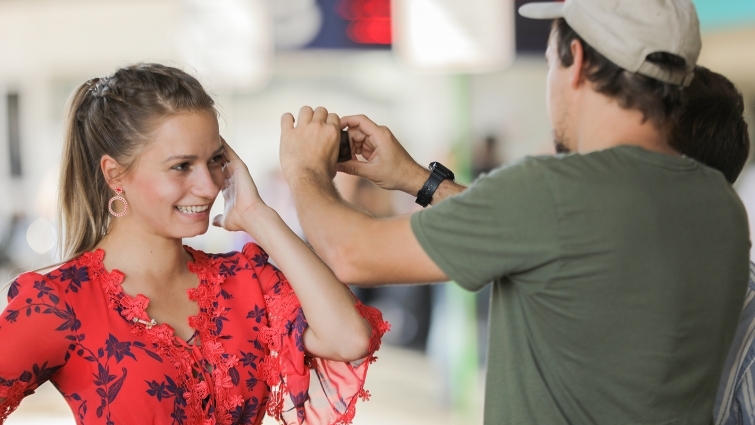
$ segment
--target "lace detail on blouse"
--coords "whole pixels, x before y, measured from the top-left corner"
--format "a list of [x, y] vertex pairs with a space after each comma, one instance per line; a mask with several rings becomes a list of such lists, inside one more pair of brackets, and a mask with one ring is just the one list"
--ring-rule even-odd
[[[186, 414], [190, 423], [227, 425], [232, 423], [231, 411], [244, 403], [240, 395], [232, 396], [229, 390], [234, 387], [228, 371], [238, 364], [238, 357], [226, 354], [223, 346], [217, 339], [216, 319], [223, 316], [226, 311], [217, 308], [216, 295], [225, 277], [220, 274], [215, 261], [198, 251], [191, 251], [195, 261], [188, 264], [189, 270], [199, 276], [199, 286], [188, 291], [190, 300], [197, 302], [200, 310], [198, 314], [189, 318], [190, 326], [197, 330], [200, 346], [182, 344], [175, 338], [173, 328], [166, 324], [148, 325], [133, 321], [137, 319], [146, 322], [150, 321], [146, 311], [149, 300], [141, 294], [133, 298], [124, 293], [121, 286], [124, 275], [116, 270], [109, 272], [103, 266], [104, 251], [99, 250], [82, 255], [81, 261], [88, 267], [92, 279], [99, 282], [106, 291], [110, 307], [117, 310], [127, 320], [132, 323], [132, 334], [142, 335], [155, 346], [157, 353], [166, 358], [179, 371], [177, 385], [187, 389], [183, 396], [187, 403]], [[210, 407], [214, 407], [214, 415], [208, 415]], [[204, 419], [208, 416], [215, 417], [208, 422]], [[206, 403], [209, 396], [215, 400]]]
[[6, 420], [11, 413], [16, 410], [22, 400], [26, 395], [30, 395], [33, 391], [26, 393], [27, 388], [30, 384], [19, 379], [14, 382], [9, 386], [0, 385], [0, 399], [6, 399], [0, 403], [0, 423]]

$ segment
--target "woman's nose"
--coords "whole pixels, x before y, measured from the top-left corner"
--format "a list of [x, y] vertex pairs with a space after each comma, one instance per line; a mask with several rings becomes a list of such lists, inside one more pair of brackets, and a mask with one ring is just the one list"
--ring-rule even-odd
[[210, 170], [206, 167], [199, 167], [196, 172], [196, 176], [193, 187], [193, 194], [209, 199], [214, 199], [220, 191], [220, 187], [216, 182]]

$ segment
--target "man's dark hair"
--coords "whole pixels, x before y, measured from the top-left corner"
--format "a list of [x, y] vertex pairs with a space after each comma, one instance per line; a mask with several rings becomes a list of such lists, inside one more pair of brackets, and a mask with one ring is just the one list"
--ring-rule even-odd
[[[585, 42], [562, 17], [554, 21], [553, 30], [559, 59], [562, 66], [568, 67], [573, 64], [574, 58], [571, 52], [572, 41], [578, 40], [583, 47], [586, 79], [593, 83], [597, 92], [615, 99], [622, 108], [640, 110], [643, 115], [643, 120], [650, 120], [658, 128], [665, 128], [673, 121], [681, 103], [681, 87], [636, 73], [630, 72], [616, 65]], [[659, 52], [648, 55], [647, 60], [669, 70], [684, 70], [686, 62], [683, 58], [667, 53]]]
[[741, 93], [732, 82], [722, 75], [711, 71], [698, 65], [691, 85], [683, 90], [683, 105], [671, 132], [670, 145], [676, 150], [708, 166], [721, 171], [730, 183], [734, 182], [743, 168], [748, 158], [750, 143], [747, 124], [743, 116], [744, 110], [744, 101]]

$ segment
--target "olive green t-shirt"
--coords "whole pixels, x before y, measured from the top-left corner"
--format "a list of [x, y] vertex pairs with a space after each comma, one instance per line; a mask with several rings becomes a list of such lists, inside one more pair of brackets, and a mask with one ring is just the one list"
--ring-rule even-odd
[[529, 158], [480, 178], [467, 191], [412, 216], [412, 228], [423, 249], [446, 274], [464, 288], [475, 291], [493, 281], [486, 385], [485, 424], [617, 424], [708, 424], [724, 360], [732, 340], [748, 282], [749, 234], [745, 208], [722, 174], [688, 159], [650, 152], [637, 147], [624, 146], [587, 154]]

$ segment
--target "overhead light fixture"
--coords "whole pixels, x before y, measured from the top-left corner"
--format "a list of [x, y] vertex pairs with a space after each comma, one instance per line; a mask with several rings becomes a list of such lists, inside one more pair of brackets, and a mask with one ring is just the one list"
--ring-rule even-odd
[[265, 0], [183, 0], [184, 12], [183, 31], [180, 32], [179, 49], [185, 61], [190, 65], [217, 90], [243, 90], [256, 89], [267, 81], [273, 48], [272, 24]]
[[402, 62], [414, 69], [433, 72], [464, 73], [487, 72], [502, 69], [511, 63], [515, 54], [514, 23], [514, 5], [512, 0], [393, 0], [393, 42], [394, 50]]

